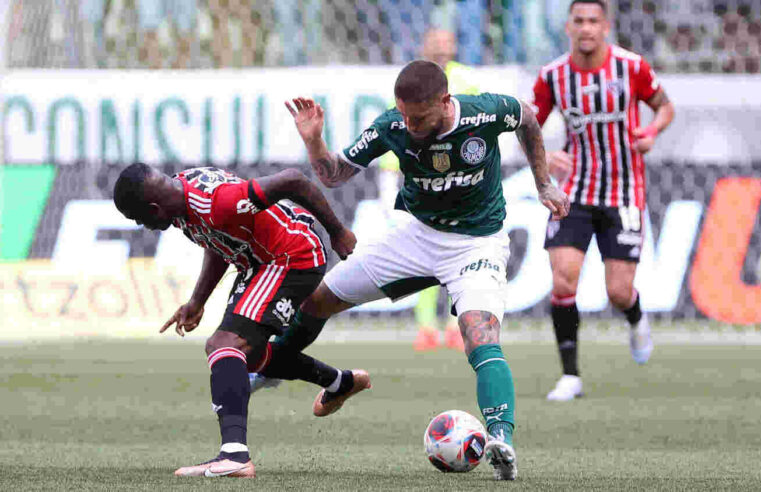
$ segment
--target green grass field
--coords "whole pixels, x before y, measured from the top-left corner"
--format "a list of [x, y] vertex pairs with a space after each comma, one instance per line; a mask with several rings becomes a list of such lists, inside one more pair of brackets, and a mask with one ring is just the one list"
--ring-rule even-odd
[[651, 362], [643, 368], [633, 365], [625, 345], [587, 343], [581, 347], [586, 398], [567, 404], [550, 404], [543, 399], [558, 373], [555, 350], [551, 344], [518, 344], [505, 347], [516, 380], [518, 427], [516, 437], [519, 477], [515, 483], [494, 483], [487, 463], [468, 474], [441, 474], [427, 462], [422, 447], [422, 434], [431, 416], [453, 407], [478, 415], [474, 392], [474, 375], [462, 355], [448, 350], [416, 355], [408, 344], [316, 345], [311, 353], [341, 367], [363, 367], [370, 371], [374, 388], [352, 400], [336, 415], [321, 420], [310, 415], [315, 388], [299, 381], [255, 394], [250, 405], [249, 444], [259, 477], [253, 481], [226, 479], [179, 479], [172, 476], [174, 468], [211, 458], [219, 446], [216, 420], [210, 408], [208, 380], [202, 345], [196, 342], [127, 342], [93, 340], [77, 343], [0, 345], [0, 490], [234, 489], [289, 490], [464, 490], [468, 489], [563, 490], [759, 490], [761, 481], [761, 347], [659, 345]]

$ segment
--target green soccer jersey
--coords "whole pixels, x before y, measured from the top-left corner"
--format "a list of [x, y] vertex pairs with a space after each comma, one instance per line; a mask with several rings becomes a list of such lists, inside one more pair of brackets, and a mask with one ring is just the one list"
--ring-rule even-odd
[[505, 202], [502, 191], [500, 166], [501, 158], [498, 143], [499, 133], [513, 131], [520, 125], [522, 114], [520, 101], [510, 95], [484, 93], [479, 95], [457, 95], [452, 98], [455, 108], [455, 122], [452, 128], [422, 146], [411, 139], [399, 111], [394, 108], [383, 113], [349, 146], [341, 154], [350, 164], [364, 169], [376, 158], [391, 150], [398, 157], [404, 178], [404, 184], [397, 197], [396, 208], [408, 211], [424, 223], [438, 230], [476, 236], [490, 235], [500, 230], [505, 216]]

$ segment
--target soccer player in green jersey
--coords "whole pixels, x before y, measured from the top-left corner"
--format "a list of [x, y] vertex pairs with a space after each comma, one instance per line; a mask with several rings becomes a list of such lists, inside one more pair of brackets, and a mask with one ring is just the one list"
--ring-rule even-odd
[[[446, 74], [437, 64], [427, 61], [413, 61], [402, 69], [395, 83], [396, 108], [384, 112], [343, 151], [331, 154], [322, 138], [325, 111], [310, 98], [298, 98], [286, 103], [308, 152], [310, 162], [323, 184], [329, 187], [340, 186], [390, 149], [398, 156], [404, 181], [394, 207], [407, 212], [406, 219], [377, 241], [359, 246], [353, 255], [330, 271], [315, 291], [305, 300], [280, 342], [298, 349], [312, 343], [330, 316], [356, 305], [385, 297], [396, 299], [437, 283], [445, 286], [458, 319], [468, 359], [477, 376], [477, 400], [491, 437], [484, 450], [498, 480], [516, 479], [516, 456], [512, 444], [514, 424], [514, 390], [511, 372], [498, 341], [504, 306], [509, 239], [503, 224], [506, 208], [501, 186], [499, 133], [515, 131], [532, 168], [540, 200], [557, 219], [566, 216], [569, 205], [567, 196], [550, 182], [540, 127], [530, 107], [511, 96], [499, 94], [449, 95]], [[330, 401], [330, 395], [322, 391], [314, 403], [315, 414]]]

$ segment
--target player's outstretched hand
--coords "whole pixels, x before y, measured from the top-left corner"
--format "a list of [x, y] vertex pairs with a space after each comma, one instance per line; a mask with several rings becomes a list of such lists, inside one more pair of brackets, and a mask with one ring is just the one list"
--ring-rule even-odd
[[310, 142], [321, 138], [324, 121], [324, 111], [322, 107], [311, 98], [306, 98], [300, 97], [284, 103], [286, 107], [293, 117], [298, 131], [302, 139], [306, 142]]
[[570, 206], [569, 200], [566, 194], [561, 190], [552, 184], [550, 182], [539, 190], [539, 201], [552, 212], [552, 220], [558, 220], [563, 218], [568, 215]]
[[179, 307], [172, 317], [163, 325], [159, 332], [162, 333], [168, 329], [172, 324], [176, 324], [175, 329], [179, 336], [184, 336], [184, 332], [189, 332], [195, 329], [199, 324], [204, 312], [204, 306], [192, 300], [187, 303]]
[[547, 160], [549, 168], [549, 174], [561, 183], [565, 181], [571, 173], [573, 164], [571, 156], [566, 152], [561, 150], [547, 153]]
[[337, 253], [341, 260], [345, 260], [353, 251], [356, 245], [357, 241], [356, 237], [352, 231], [344, 227], [337, 232], [330, 235], [331, 245], [332, 249]]

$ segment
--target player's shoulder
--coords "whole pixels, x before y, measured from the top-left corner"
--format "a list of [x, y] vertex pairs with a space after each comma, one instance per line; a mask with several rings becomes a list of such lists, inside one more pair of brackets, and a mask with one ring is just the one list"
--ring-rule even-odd
[[644, 60], [643, 56], [641, 55], [621, 47], [617, 45], [611, 45], [611, 55], [616, 59], [632, 61], [638, 63]]
[[458, 94], [454, 97], [460, 102], [461, 114], [465, 116], [482, 112], [495, 113], [499, 111], [501, 105], [503, 110], [510, 107], [520, 101], [513, 95], [498, 93], [484, 92], [474, 95]]
[[403, 118], [400, 112], [396, 108], [392, 108], [385, 111], [374, 120], [373, 125], [378, 132], [383, 133], [394, 131], [404, 130], [406, 127], [403, 121]]
[[205, 195], [212, 195], [221, 186], [227, 184], [234, 184], [244, 182], [241, 178], [228, 171], [213, 167], [199, 167], [192, 168], [182, 171], [174, 176], [187, 182], [190, 188]]
[[566, 52], [540, 68], [540, 78], [546, 78], [547, 74], [569, 63], [570, 57], [570, 52]]

